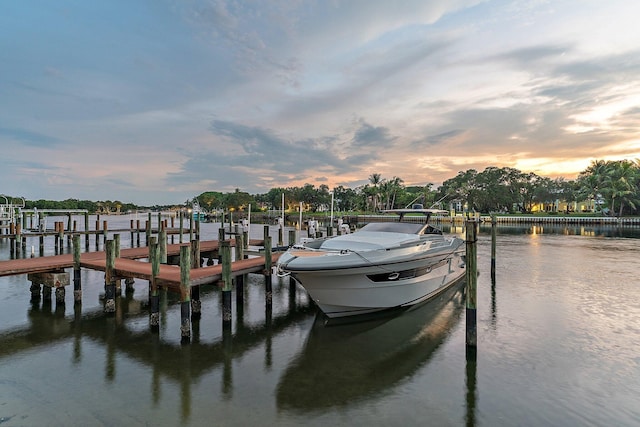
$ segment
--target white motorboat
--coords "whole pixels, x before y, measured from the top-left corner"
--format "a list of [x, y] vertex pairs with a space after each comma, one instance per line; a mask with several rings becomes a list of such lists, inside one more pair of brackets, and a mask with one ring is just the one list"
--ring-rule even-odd
[[[393, 308], [408, 307], [428, 300], [445, 290], [464, 276], [465, 268], [464, 254], [465, 246], [462, 238], [444, 236], [440, 230], [428, 224], [431, 214], [447, 212], [433, 209], [400, 209], [386, 212], [398, 215], [398, 222], [371, 222], [355, 233], [317, 239], [292, 246], [278, 259], [277, 270], [280, 275], [292, 275], [306, 290], [310, 296], [329, 318], [343, 317], [370, 313]], [[408, 221], [410, 212], [424, 214], [424, 221], [417, 223]]]

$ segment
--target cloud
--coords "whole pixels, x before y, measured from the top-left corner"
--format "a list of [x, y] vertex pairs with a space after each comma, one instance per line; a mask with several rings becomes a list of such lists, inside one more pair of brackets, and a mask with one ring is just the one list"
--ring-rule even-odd
[[9, 139], [11, 142], [7, 144], [7, 147], [13, 146], [15, 150], [15, 143], [26, 146], [33, 147], [41, 147], [52, 148], [65, 142], [55, 137], [23, 129], [11, 128], [4, 128], [0, 127], [0, 139], [5, 138]]

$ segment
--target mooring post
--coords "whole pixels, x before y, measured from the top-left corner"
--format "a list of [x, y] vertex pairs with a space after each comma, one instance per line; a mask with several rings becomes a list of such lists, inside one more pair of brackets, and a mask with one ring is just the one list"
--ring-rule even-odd
[[[289, 276], [289, 291], [291, 296], [291, 294], [295, 295], [296, 289], [295, 279], [290, 275]], [[295, 230], [290, 230], [289, 233], [289, 245], [290, 247], [294, 245], [295, 244], [296, 232]]]
[[271, 237], [266, 235], [264, 241], [265, 263], [264, 275], [265, 279], [265, 297], [266, 303], [269, 307], [272, 303], [272, 278], [271, 274], [272, 266], [272, 250]]
[[140, 225], [140, 221], [138, 218], [136, 221], [136, 232], [137, 230], [136, 237], [136, 243], [137, 247], [139, 247], [141, 246], [140, 233], [140, 229], [141, 229]]
[[217, 253], [218, 257], [218, 263], [222, 265], [222, 254], [220, 246], [220, 243], [226, 240], [226, 235], [225, 230], [223, 225], [222, 227], [218, 229], [218, 240], [219, 244]]
[[235, 229], [235, 251], [236, 249], [235, 260], [238, 261], [244, 259], [244, 236], [242, 232], [240, 230], [240, 226], [236, 224]]
[[190, 309], [190, 281], [191, 259], [191, 249], [190, 245], [180, 246], [180, 283], [181, 305], [181, 342], [184, 343], [190, 342], [191, 336]]
[[106, 258], [105, 281], [105, 304], [104, 311], [107, 313], [115, 313], [115, 280], [114, 276], [115, 272], [115, 245], [113, 240], [108, 240], [106, 243]]
[[231, 251], [230, 240], [219, 241], [220, 254], [222, 261], [222, 299], [223, 307], [222, 311], [223, 329], [231, 327], [232, 314], [231, 307], [231, 293], [232, 289], [231, 266]]
[[492, 282], [495, 282], [496, 272], [496, 235], [497, 221], [496, 216], [494, 213], [491, 217], [491, 278]]
[[71, 232], [74, 231], [72, 227], [72, 217], [71, 213], [68, 213], [67, 229], [69, 232], [68, 239], [68, 243], [71, 243], [72, 239], [72, 235]]
[[183, 241], [183, 236], [184, 220], [183, 213], [181, 210], [179, 213], [179, 229], [180, 227], [179, 234], [179, 243], [182, 243]]
[[[200, 285], [190, 287], [191, 299], [191, 315], [192, 319], [199, 319], [201, 316], [201, 314]], [[200, 241], [196, 239], [191, 241], [191, 268], [200, 268], [201, 264]]]
[[81, 273], [80, 260], [81, 256], [80, 241], [80, 235], [76, 233], [73, 237], [73, 260], [74, 268], [73, 266], [74, 299], [74, 303], [81, 303], [82, 296], [81, 277]]
[[105, 245], [106, 243], [106, 242], [108, 239], [108, 224], [107, 220], [103, 220], [103, 241]]
[[99, 237], [101, 233], [100, 232], [100, 224], [99, 215], [97, 215], [97, 217], [95, 227], [95, 250], [98, 251], [99, 249], [99, 245], [100, 239]]
[[476, 253], [477, 237], [477, 222], [474, 220], [467, 220], [465, 225], [466, 229], [466, 320], [466, 341], [467, 351], [475, 353], [477, 345], [477, 308], [476, 304], [477, 300], [477, 257]]
[[90, 246], [89, 239], [89, 213], [85, 211], [84, 216], [84, 222], [85, 242], [85, 247], [86, 251], [88, 251]]
[[149, 211], [148, 216], [146, 223], [146, 239], [147, 245], [150, 240], [152, 233], [152, 213], [150, 212]]
[[19, 221], [16, 224], [16, 251], [20, 251], [23, 245], [22, 233], [21, 229], [22, 227]]
[[160, 260], [162, 264], [166, 264], [167, 262], [167, 234], [166, 229], [162, 228], [158, 236], [159, 250], [160, 256]]
[[[121, 243], [120, 234], [117, 233], [113, 235], [114, 244], [115, 258], [120, 258]], [[123, 281], [119, 278], [115, 280], [116, 290], [116, 295], [121, 295], [122, 290], [121, 286]]]
[[152, 277], [150, 283], [150, 290], [149, 295], [151, 312], [150, 313], [149, 322], [151, 330], [155, 332], [159, 330], [160, 317], [159, 313], [160, 303], [159, 305], [160, 297], [157, 280], [160, 268], [160, 259], [158, 245], [156, 242], [152, 241], [149, 246], [149, 258], [152, 265]]
[[[235, 229], [236, 234], [235, 239], [235, 261], [239, 261], [244, 259], [244, 235], [240, 230], [240, 226], [236, 224]], [[238, 275], [235, 279], [236, 297], [237, 307], [238, 304], [242, 305], [244, 298], [243, 292], [245, 275]]]

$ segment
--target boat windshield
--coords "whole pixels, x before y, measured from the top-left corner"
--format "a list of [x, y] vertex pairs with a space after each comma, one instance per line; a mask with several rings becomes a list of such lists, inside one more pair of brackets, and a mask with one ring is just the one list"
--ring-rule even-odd
[[411, 234], [419, 234], [422, 229], [424, 228], [424, 224], [416, 223], [387, 222], [389, 223], [379, 222], [381, 223], [370, 223], [365, 225], [361, 230], [362, 231], [389, 232]]

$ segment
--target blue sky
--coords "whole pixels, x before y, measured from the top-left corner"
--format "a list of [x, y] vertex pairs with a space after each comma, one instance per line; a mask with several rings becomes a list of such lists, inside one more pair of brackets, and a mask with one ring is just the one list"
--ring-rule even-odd
[[439, 184], [466, 169], [484, 170], [487, 166], [511, 167], [545, 176], [572, 179], [595, 159], [640, 159], [640, 2], [625, 0], [490, 1], [468, 0], [391, 1], [365, 0], [272, 1], [154, 0], [67, 1], [7, 0], [0, 7], [0, 193], [32, 199], [63, 199], [118, 200], [143, 204], [180, 203], [206, 190], [266, 193], [271, 187], [313, 185], [358, 187], [373, 173], [402, 178], [407, 185]]

